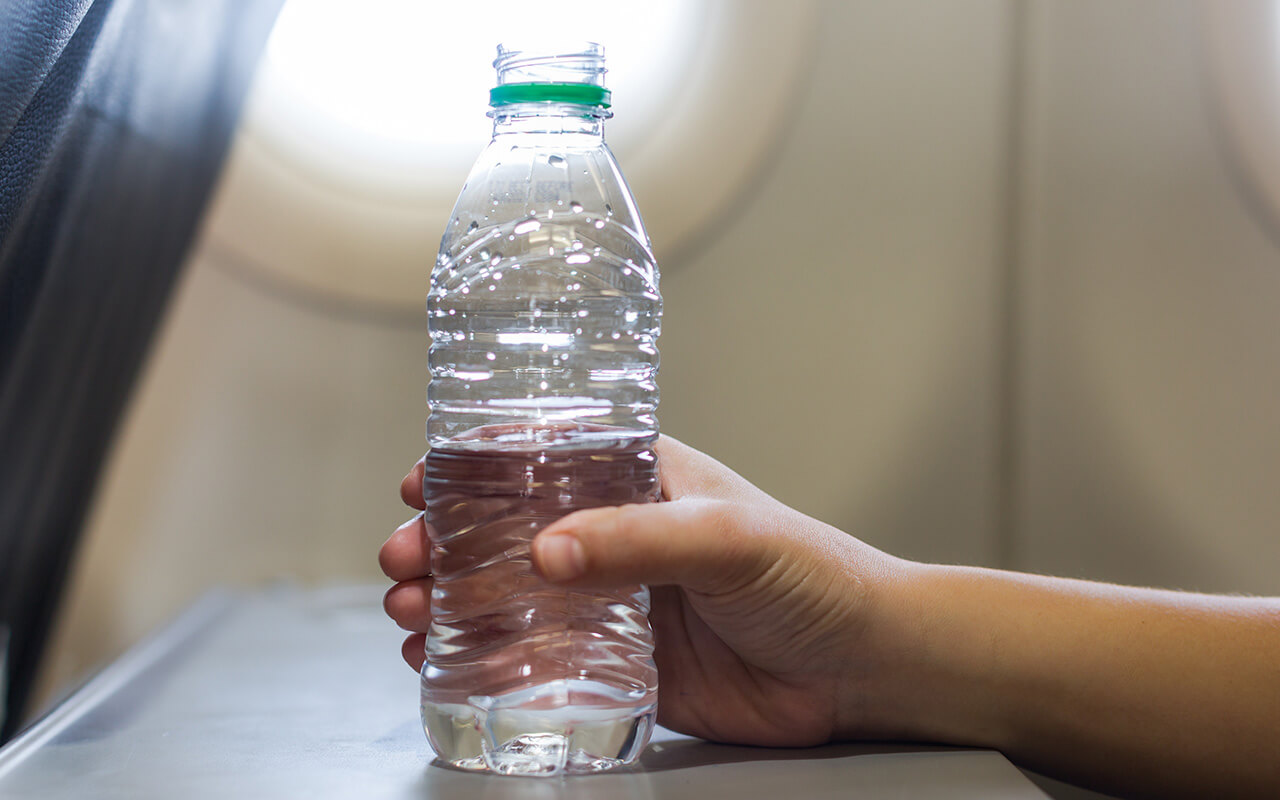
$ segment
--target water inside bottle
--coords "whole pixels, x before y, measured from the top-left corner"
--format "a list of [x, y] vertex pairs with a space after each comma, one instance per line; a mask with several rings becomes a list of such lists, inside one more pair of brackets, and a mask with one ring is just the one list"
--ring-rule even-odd
[[422, 715], [427, 734], [441, 759], [454, 766], [512, 774], [590, 773], [632, 761], [645, 746], [653, 725], [657, 680], [648, 621], [649, 591], [640, 585], [609, 591], [568, 590], [545, 583], [532, 567], [529, 542], [544, 526], [577, 509], [657, 500], [658, 488], [653, 439], [610, 438], [606, 426], [513, 424], [483, 426], [430, 451], [423, 482], [433, 571], [432, 621], [423, 673]]

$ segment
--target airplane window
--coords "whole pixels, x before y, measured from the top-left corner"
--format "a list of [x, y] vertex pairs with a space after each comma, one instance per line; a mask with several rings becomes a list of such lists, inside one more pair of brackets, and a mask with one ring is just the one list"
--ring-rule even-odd
[[205, 228], [216, 262], [258, 284], [305, 301], [357, 307], [376, 316], [415, 318], [421, 313], [429, 271], [442, 229], [471, 164], [490, 134], [487, 104], [496, 45], [503, 40], [593, 40], [604, 44], [616, 117], [606, 125], [606, 134], [641, 204], [660, 262], [690, 242], [712, 220], [722, 219], [751, 175], [766, 163], [792, 109], [815, 31], [815, 2], [775, 3], [720, 0], [662, 0], [560, 3], [552, 16], [543, 4], [496, 0], [481, 5], [404, 0], [291, 0], [284, 5], [261, 64]]

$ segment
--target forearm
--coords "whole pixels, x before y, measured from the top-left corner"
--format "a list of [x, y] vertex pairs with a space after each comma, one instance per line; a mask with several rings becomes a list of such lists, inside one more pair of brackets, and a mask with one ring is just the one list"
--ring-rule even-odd
[[1018, 762], [1055, 775], [1125, 793], [1149, 792], [1154, 796], [1270, 796], [1280, 791], [1280, 601], [1262, 599], [1218, 597], [1132, 588], [979, 569], [909, 565], [889, 593], [884, 612], [893, 619], [898, 643], [879, 642], [887, 660], [884, 718], [897, 712], [901, 735], [996, 747]]

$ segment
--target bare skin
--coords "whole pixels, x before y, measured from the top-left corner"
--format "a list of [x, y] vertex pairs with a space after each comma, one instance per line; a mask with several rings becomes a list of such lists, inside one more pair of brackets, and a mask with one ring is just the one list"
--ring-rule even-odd
[[[1074, 782], [1134, 797], [1272, 797], [1280, 795], [1280, 600], [1166, 592], [971, 568], [917, 564], [891, 556], [781, 504], [711, 458], [665, 436], [658, 445], [665, 502], [577, 512], [547, 527], [533, 542], [534, 565], [547, 580], [567, 586], [596, 587], [646, 583], [653, 587], [653, 623], [660, 680], [659, 722], [674, 730], [717, 741], [770, 746], [800, 746], [850, 739], [918, 740], [995, 747], [1017, 762]], [[381, 568], [396, 583], [385, 596], [386, 612], [410, 634], [403, 646], [405, 661], [418, 670], [430, 617], [430, 577], [425, 525], [420, 514], [393, 533], [380, 551]], [[422, 510], [420, 462], [401, 484], [402, 499]]]

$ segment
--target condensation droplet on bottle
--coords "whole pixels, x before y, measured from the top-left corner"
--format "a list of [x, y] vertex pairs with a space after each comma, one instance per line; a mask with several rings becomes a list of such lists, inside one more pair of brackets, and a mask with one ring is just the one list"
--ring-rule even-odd
[[490, 265], [494, 266], [498, 265], [501, 261], [501, 256], [496, 254], [490, 259]]
[[538, 318], [542, 316], [542, 310], [539, 308], [535, 308], [532, 313], [535, 318]]
[[576, 201], [571, 201], [570, 207], [573, 213], [581, 213], [583, 210], [583, 206]]
[[552, 166], [561, 167], [565, 165], [565, 158], [555, 154], [547, 156], [547, 163]]
[[611, 334], [611, 338], [615, 340], [621, 339], [620, 338], [621, 334], [620, 333], [615, 331]]
[[606, 203], [604, 207], [608, 216], [613, 216], [613, 210], [610, 204]]
[[594, 222], [594, 227], [597, 229], [603, 229], [605, 222], [599, 219]]
[[577, 312], [577, 317], [587, 317], [589, 313], [587, 309], [582, 309]]
[[495, 361], [496, 357], [495, 353], [491, 352], [487, 352], [485, 356], [488, 361]]
[[539, 387], [542, 390], [546, 390], [548, 387], [548, 382], [544, 380], [540, 382]]
[[634, 322], [638, 317], [638, 313], [633, 310], [627, 310], [624, 314], [624, 320], [627, 322]]
[[479, 226], [477, 221], [473, 220], [468, 227], [468, 232], [473, 232], [478, 230]]

